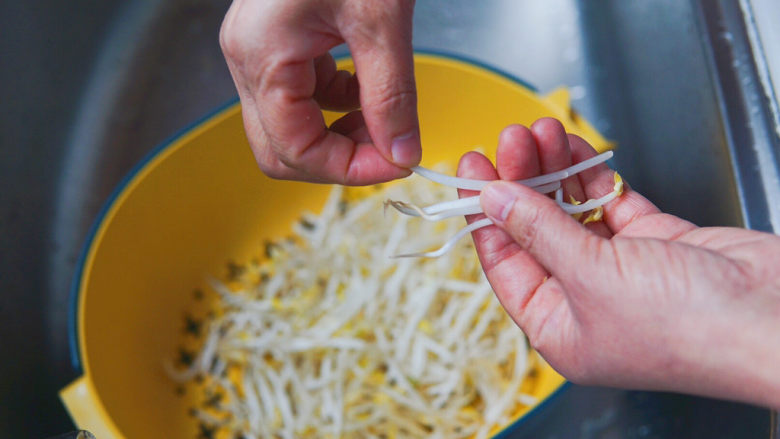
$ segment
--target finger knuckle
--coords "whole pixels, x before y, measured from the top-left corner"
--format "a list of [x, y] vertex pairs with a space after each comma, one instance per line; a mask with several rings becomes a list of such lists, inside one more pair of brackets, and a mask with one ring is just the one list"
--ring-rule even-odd
[[412, 107], [416, 105], [416, 91], [413, 81], [405, 80], [390, 79], [390, 80], [380, 82], [386, 86], [376, 87], [367, 94], [365, 104], [373, 109], [373, 111], [382, 114], [393, 114], [400, 110]]
[[286, 165], [284, 165], [270, 148], [264, 148], [259, 150], [254, 150], [257, 166], [266, 176], [276, 179], [284, 179], [288, 177], [289, 170]]
[[289, 179], [289, 171], [276, 165], [270, 165], [268, 166], [260, 166], [261, 171], [267, 176], [274, 179]]
[[259, 168], [263, 173], [269, 177], [274, 178], [281, 178], [281, 170], [275, 164], [262, 160], [257, 160], [257, 164]]
[[286, 167], [289, 168], [297, 169], [302, 167], [302, 162], [299, 156], [301, 153], [294, 153], [289, 150], [284, 150], [279, 153], [278, 158], [279, 162]]
[[247, 10], [246, 2], [235, 0], [231, 5], [226, 14], [220, 26], [218, 38], [219, 44], [222, 51], [228, 61], [241, 62], [250, 54], [262, 48], [258, 43], [258, 37], [268, 31], [266, 21], [256, 16], [257, 14]]
[[274, 149], [275, 158], [283, 168], [293, 170], [314, 172], [321, 167], [325, 166], [325, 163], [321, 163], [311, 164], [306, 158], [307, 151], [310, 151], [312, 147], [322, 143], [322, 137], [326, 135], [325, 130], [322, 133], [311, 140], [289, 141], [276, 143]]
[[243, 41], [238, 32], [232, 24], [232, 21], [227, 15], [220, 28], [219, 37], [219, 43], [222, 51], [226, 58], [235, 60], [236, 59], [240, 59], [243, 55]]
[[355, 25], [354, 30], [362, 30], [367, 37], [373, 34], [368, 31], [379, 26], [383, 26], [387, 24], [387, 19], [395, 15], [394, 13], [397, 9], [398, 0], [388, 0], [383, 3], [382, 7], [378, 7], [374, 2], [359, 0], [354, 0], [350, 2], [349, 14], [353, 19], [352, 21]]

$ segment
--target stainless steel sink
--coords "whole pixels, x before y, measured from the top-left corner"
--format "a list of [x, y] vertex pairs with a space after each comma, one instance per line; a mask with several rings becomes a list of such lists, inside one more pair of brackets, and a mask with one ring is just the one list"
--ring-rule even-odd
[[[81, 245], [103, 201], [134, 163], [153, 147], [219, 105], [234, 98], [235, 92], [217, 45], [217, 30], [229, 2], [213, 0], [58, 2], [41, 0], [0, 4], [0, 54], [0, 84], [4, 101], [0, 150], [0, 426], [3, 436], [43, 437], [73, 429], [55, 393], [75, 375], [69, 359], [67, 332], [68, 288]], [[414, 35], [416, 48], [450, 53], [484, 63], [532, 83], [543, 93], [563, 84], [571, 89], [574, 107], [620, 145], [614, 161], [629, 182], [664, 209], [703, 225], [740, 225], [763, 230], [780, 230], [777, 132], [769, 98], [757, 72], [750, 30], [737, 1], [619, 1], [417, 0]], [[678, 395], [573, 386], [516, 432], [516, 437], [770, 437], [772, 422], [769, 410], [738, 404]]]

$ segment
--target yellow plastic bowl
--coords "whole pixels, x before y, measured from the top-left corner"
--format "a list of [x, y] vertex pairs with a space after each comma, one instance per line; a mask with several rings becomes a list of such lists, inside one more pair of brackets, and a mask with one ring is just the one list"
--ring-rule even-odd
[[[191, 304], [193, 288], [203, 288], [206, 275], [222, 273], [227, 261], [247, 261], [261, 252], [263, 240], [286, 235], [302, 210], [318, 210], [330, 190], [328, 186], [268, 179], [258, 170], [244, 134], [238, 103], [223, 109], [157, 150], [136, 167], [107, 203], [86, 246], [74, 285], [74, 304], [71, 317], [74, 361], [83, 375], [62, 390], [60, 396], [78, 427], [92, 431], [98, 438], [196, 438], [197, 425], [187, 412], [192, 403], [174, 392], [174, 385], [163, 370], [163, 360], [172, 358], [181, 339], [182, 316]], [[417, 54], [416, 65], [424, 166], [443, 161], [454, 162], [464, 153], [478, 146], [493, 152], [500, 130], [510, 123], [528, 124], [545, 115], [561, 119], [569, 131], [582, 135], [599, 149], [608, 148], [608, 143], [570, 109], [565, 88], [541, 97], [517, 80], [476, 64], [438, 55]], [[536, 375], [533, 391], [541, 402], [562, 386], [565, 380], [547, 366]], [[350, 60], [341, 60], [341, 67], [351, 67]], [[336, 114], [325, 114], [330, 122]]]

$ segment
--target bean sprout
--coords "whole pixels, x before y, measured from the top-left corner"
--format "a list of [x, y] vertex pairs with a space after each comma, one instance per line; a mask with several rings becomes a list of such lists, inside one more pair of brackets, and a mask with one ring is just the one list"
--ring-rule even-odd
[[[541, 193], [554, 192], [554, 201], [567, 213], [579, 220], [581, 213], [592, 211], [583, 222], [583, 224], [601, 220], [603, 216], [603, 206], [621, 195], [623, 191], [623, 182], [619, 174], [614, 173], [615, 184], [612, 191], [599, 198], [580, 203], [570, 196], [571, 203], [563, 202], [562, 180], [604, 162], [613, 156], [612, 151], [607, 151], [562, 170], [516, 182], [531, 187]], [[391, 206], [405, 215], [419, 217], [431, 221], [438, 221], [457, 216], [480, 214], [483, 210], [479, 203], [479, 195], [422, 207], [398, 200], [387, 200], [384, 207]], [[426, 179], [447, 186], [470, 190], [482, 190], [490, 181], [454, 177], [421, 167], [415, 167], [414, 172]], [[476, 221], [461, 229], [436, 250], [401, 254], [395, 257], [426, 257], [435, 258], [447, 253], [455, 243], [469, 233], [492, 224], [491, 220], [486, 218]]]
[[[605, 152], [562, 170], [547, 174], [527, 179], [517, 181], [517, 183], [533, 187], [562, 180], [570, 176], [609, 160], [613, 155], [612, 151]], [[491, 181], [449, 176], [420, 166], [412, 167], [412, 171], [427, 179], [446, 186], [463, 189], [480, 191]]]

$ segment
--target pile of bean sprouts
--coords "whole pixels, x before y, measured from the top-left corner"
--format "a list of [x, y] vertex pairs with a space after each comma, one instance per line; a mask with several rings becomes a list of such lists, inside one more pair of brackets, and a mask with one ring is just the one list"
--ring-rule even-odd
[[484, 276], [470, 240], [455, 241], [438, 259], [391, 258], [409, 247], [411, 236], [415, 247], [431, 249], [463, 227], [463, 218], [434, 222], [382, 212], [385, 199], [408, 199], [424, 205], [455, 197], [455, 191], [416, 176], [356, 198], [351, 190], [335, 186], [320, 215], [306, 213], [294, 227], [294, 237], [268, 244], [266, 260], [244, 265], [230, 281], [211, 281], [217, 298], [212, 315], [204, 323], [201, 347], [188, 364], [167, 364], [169, 375], [182, 382], [195, 382], [200, 394], [222, 396], [191, 411], [205, 429], [227, 437], [271, 438], [339, 437], [346, 438], [482, 438], [510, 422], [519, 410], [536, 402], [528, 393], [528, 374], [538, 364], [537, 355], [530, 353], [525, 336], [500, 306]]

